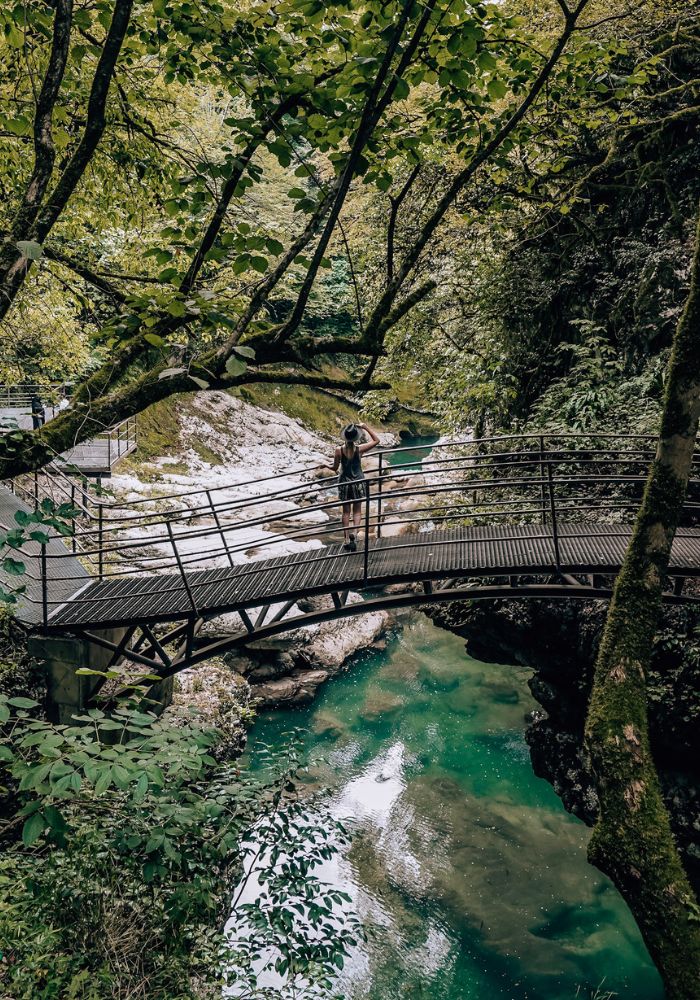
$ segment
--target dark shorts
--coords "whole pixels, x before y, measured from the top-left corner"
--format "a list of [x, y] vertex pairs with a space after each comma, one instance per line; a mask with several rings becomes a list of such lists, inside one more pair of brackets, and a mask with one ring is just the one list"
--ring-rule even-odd
[[340, 500], [344, 503], [361, 501], [365, 499], [367, 495], [367, 484], [365, 480], [357, 480], [355, 481], [341, 482], [338, 486]]

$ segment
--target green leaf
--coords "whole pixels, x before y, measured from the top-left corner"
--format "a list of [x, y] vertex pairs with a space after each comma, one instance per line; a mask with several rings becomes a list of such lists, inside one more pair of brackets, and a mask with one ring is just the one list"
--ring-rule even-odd
[[24, 709], [30, 709], [38, 707], [39, 703], [35, 700], [20, 696], [8, 698], [8, 704], [14, 707]]
[[21, 240], [16, 243], [17, 248], [26, 259], [35, 261], [41, 258], [43, 251], [41, 244], [35, 241], [29, 240]]
[[151, 837], [146, 844], [144, 850], [145, 853], [151, 853], [159, 849], [163, 843], [164, 839], [162, 834], [151, 836]]
[[15, 576], [20, 576], [24, 574], [26, 570], [25, 564], [23, 562], [16, 560], [8, 556], [3, 559], [2, 568], [8, 575]]
[[139, 778], [133, 795], [134, 800], [138, 803], [142, 802], [148, 790], [148, 778], [146, 774], [142, 773]]
[[156, 347], [162, 347], [165, 343], [164, 339], [160, 336], [156, 334], [152, 333], [148, 333], [144, 335], [144, 339], [150, 344]]
[[66, 829], [66, 823], [61, 811], [54, 806], [50, 805], [45, 808], [45, 819], [51, 829], [59, 831]]
[[485, 48], [479, 52], [477, 59], [478, 64], [481, 70], [486, 71], [492, 71], [497, 67], [497, 62], [493, 55]]
[[130, 778], [129, 771], [123, 766], [119, 764], [115, 764], [112, 768], [112, 774], [114, 782], [118, 788], [123, 789], [128, 786]]
[[241, 356], [249, 359], [253, 359], [256, 357], [256, 353], [254, 349], [248, 346], [244, 345], [236, 345], [233, 349], [235, 353]]
[[203, 379], [197, 377], [189, 374], [189, 378], [201, 389], [205, 390], [209, 388], [209, 383]]
[[6, 745], [0, 743], [0, 761], [13, 761], [15, 758], [13, 753], [11, 749]]
[[227, 359], [226, 366], [226, 373], [232, 377], [236, 377], [245, 373], [247, 369], [247, 364], [236, 357], [231, 356]]
[[488, 94], [492, 100], [500, 100], [506, 95], [507, 89], [505, 84], [500, 78], [492, 78], [487, 85]]
[[404, 100], [409, 96], [410, 88], [407, 82], [403, 79], [399, 79], [394, 90], [394, 96], [396, 100]]
[[102, 773], [94, 784], [94, 790], [96, 795], [101, 795], [109, 788], [112, 778], [110, 767], [105, 767]]
[[22, 835], [23, 842], [26, 847], [30, 847], [39, 837], [43, 832], [46, 826], [46, 821], [42, 812], [36, 812], [26, 820], [23, 826]]

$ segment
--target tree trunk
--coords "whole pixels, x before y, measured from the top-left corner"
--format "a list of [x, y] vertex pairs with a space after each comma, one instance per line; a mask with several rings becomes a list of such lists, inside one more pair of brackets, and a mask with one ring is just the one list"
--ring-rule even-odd
[[660, 438], [625, 561], [617, 580], [596, 665], [586, 727], [586, 739], [600, 799], [600, 815], [589, 846], [589, 860], [612, 878], [631, 909], [664, 980], [670, 1000], [700, 1000], [700, 911], [678, 854], [649, 743], [646, 679], [653, 639], [660, 619], [662, 591], [668, 568], [672, 543], [684, 505], [700, 415], [700, 223], [699, 219], [689, 297], [675, 335], [668, 375]]

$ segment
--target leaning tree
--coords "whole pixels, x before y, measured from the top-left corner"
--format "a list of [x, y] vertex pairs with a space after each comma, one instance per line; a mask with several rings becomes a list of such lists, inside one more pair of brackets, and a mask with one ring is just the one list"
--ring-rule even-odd
[[[615, 49], [596, 41], [584, 19], [588, 1], [546, 3], [536, 31], [508, 10], [468, 0], [386, 4], [377, 0], [234, 5], [208, 0], [195, 7], [181, 0], [84, 4], [60, 0], [54, 5], [15, 3], [3, 12], [6, 28], [1, 87], [14, 114], [5, 118], [0, 154], [5, 161], [4, 238], [0, 255], [0, 322], [9, 327], [43, 291], [46, 274], [79, 296], [92, 325], [94, 365], [79, 378], [71, 407], [39, 432], [13, 432], [0, 438], [0, 478], [41, 466], [69, 446], [173, 393], [267, 381], [344, 388], [369, 387], [389, 331], [432, 294], [440, 277], [430, 273], [430, 255], [446, 217], [484, 171], [506, 169], [514, 151], [553, 118], [559, 101], [600, 104], [606, 73]], [[352, 329], [319, 333], [305, 321], [324, 268], [349, 250], [342, 219], [349, 200], [369, 187], [388, 203], [382, 276], [367, 282], [353, 273], [358, 308]], [[427, 159], [442, 166], [417, 215], [405, 220], [407, 194]], [[196, 134], [205, 103], [219, 114], [219, 130], [207, 146]], [[326, 358], [349, 359], [353, 381], [323, 365]], [[282, 229], [263, 203], [276, 190]], [[410, 239], [396, 234], [410, 220]]]

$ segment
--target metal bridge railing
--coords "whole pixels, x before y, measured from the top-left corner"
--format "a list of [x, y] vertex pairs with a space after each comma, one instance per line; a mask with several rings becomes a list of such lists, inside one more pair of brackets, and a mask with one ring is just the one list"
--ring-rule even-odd
[[51, 383], [24, 383], [13, 385], [0, 384], [0, 408], [20, 408], [29, 407], [33, 396], [37, 395], [46, 403], [58, 402], [63, 395], [67, 395], [72, 387], [72, 383], [49, 382]]
[[[496, 538], [498, 525], [518, 523], [533, 526], [529, 539], [548, 545], [551, 573], [563, 573], [561, 529], [566, 525], [566, 539], [600, 536], [600, 525], [608, 525], [608, 537], [622, 537], [638, 508], [656, 442], [651, 436], [520, 435], [438, 444], [416, 473], [414, 461], [401, 462], [406, 449], [380, 450], [367, 477], [367, 492], [362, 504], [359, 586], [372, 586], [371, 553], [376, 546], [402, 551], [451, 543], [448, 530], [443, 541], [422, 542], [420, 535], [426, 530], [471, 525], [487, 529], [481, 540]], [[270, 558], [286, 552], [285, 570], [303, 564], [319, 566], [347, 556], [337, 545], [343, 541], [337, 477], [318, 479], [320, 466], [290, 474], [140, 500], [127, 506], [94, 494], [68, 477], [57, 477], [54, 489], [75, 506], [74, 533], [63, 554], [41, 550], [42, 617], [46, 625], [60, 600], [52, 598], [52, 585], [85, 584], [67, 559], [74, 553], [99, 580], [134, 579], [131, 596], [146, 599], [157, 590], [160, 595], [178, 591], [198, 614], [200, 581], [191, 575], [204, 565], [234, 572], [238, 580], [267, 571]], [[683, 524], [696, 525], [700, 516], [700, 453], [695, 459]], [[166, 586], [153, 580], [165, 572], [172, 575]]]

